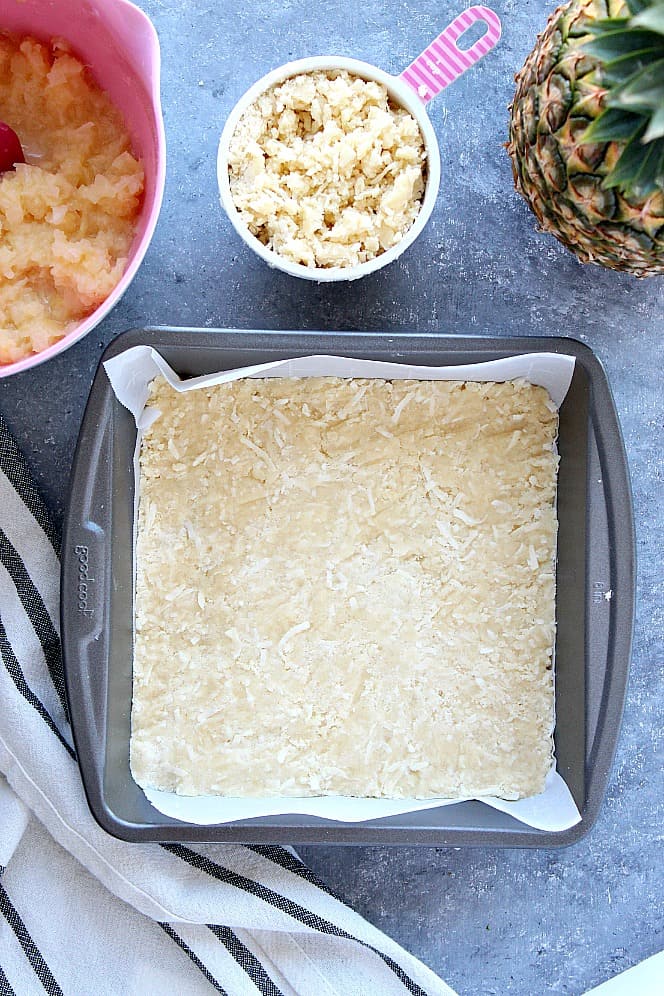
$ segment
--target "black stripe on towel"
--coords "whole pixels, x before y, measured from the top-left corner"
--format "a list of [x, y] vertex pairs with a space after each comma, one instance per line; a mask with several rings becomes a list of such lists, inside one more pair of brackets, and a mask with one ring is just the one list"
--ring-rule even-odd
[[0, 418], [0, 467], [12, 485], [51, 543], [57, 556], [59, 552], [59, 542], [53, 526], [40, 497], [34, 485], [23, 457], [13, 440], [1, 415]]
[[2, 529], [0, 529], [0, 560], [8, 572], [16, 588], [18, 596], [42, 648], [50, 676], [65, 714], [68, 715], [59, 639], [42, 598], [18, 553]]
[[19, 663], [13, 651], [1, 619], [0, 620], [0, 654], [4, 661], [6, 669], [19, 692], [38, 713], [65, 748], [72, 759], [76, 759], [75, 751], [66, 740], [60, 731], [57, 725], [46, 708], [30, 688], [27, 683]]
[[32, 968], [48, 996], [63, 996], [62, 991], [57, 983], [43, 957], [30, 935], [22, 919], [10, 899], [4, 887], [0, 881], [0, 911], [13, 931], [23, 950]]
[[276, 986], [265, 970], [262, 964], [230, 928], [218, 925], [208, 924], [208, 928], [220, 941], [251, 980], [256, 988], [265, 996], [284, 996], [283, 992]]
[[253, 851], [268, 860], [291, 872], [332, 897], [341, 901], [337, 895], [308, 867], [300, 860], [285, 848], [277, 845], [245, 845], [248, 849]]
[[203, 974], [206, 979], [215, 989], [222, 996], [229, 996], [219, 984], [206, 967], [193, 951], [176, 932], [172, 929], [168, 923], [157, 921], [158, 925], [183, 951]]
[[16, 996], [16, 995], [9, 982], [0, 964], [0, 996]]
[[396, 976], [413, 996], [427, 996], [426, 992], [404, 972], [402, 968], [390, 957], [379, 950], [311, 911], [255, 881], [230, 870], [212, 861], [208, 858], [180, 844], [162, 843], [162, 847], [192, 866], [218, 880], [234, 886], [261, 899], [312, 929], [358, 943], [377, 955]]

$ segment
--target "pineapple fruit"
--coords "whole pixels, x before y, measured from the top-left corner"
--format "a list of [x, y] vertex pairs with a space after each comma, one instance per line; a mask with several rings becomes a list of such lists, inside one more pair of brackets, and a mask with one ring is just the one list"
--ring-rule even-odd
[[516, 92], [511, 112], [508, 147], [516, 186], [538, 218], [541, 228], [552, 233], [583, 262], [593, 262], [641, 276], [664, 274], [664, 0], [574, 0], [554, 12], [516, 79]]

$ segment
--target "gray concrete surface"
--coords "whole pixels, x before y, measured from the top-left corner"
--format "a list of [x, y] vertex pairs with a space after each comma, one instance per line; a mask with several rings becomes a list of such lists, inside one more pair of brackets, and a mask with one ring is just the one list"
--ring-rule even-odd
[[422, 238], [397, 263], [353, 286], [316, 286], [270, 271], [237, 239], [217, 204], [215, 175], [216, 141], [228, 111], [247, 86], [269, 69], [294, 57], [324, 53], [353, 55], [398, 73], [463, 6], [446, 0], [366, 0], [334, 5], [317, 0], [269, 0], [184, 3], [179, 0], [142, 0], [160, 32], [163, 49], [163, 95], [169, 151], [166, 197], [158, 229], [144, 264], [121, 305], [88, 338], [48, 364], [0, 385], [0, 408], [19, 441], [55, 519], [61, 524], [72, 452], [92, 375], [103, 347], [122, 329], [150, 323], [256, 328], [349, 329], [570, 335], [585, 340], [605, 363], [621, 417], [633, 479], [639, 561], [638, 608], [631, 682], [620, 743], [607, 797], [597, 825], [588, 838], [567, 851], [305, 848], [302, 854], [344, 899], [414, 952], [462, 994], [579, 993], [663, 948], [662, 801], [662, 471], [664, 286], [661, 279], [645, 281], [580, 265], [551, 238], [537, 232], [533, 218], [513, 190], [504, 143], [512, 79], [554, 4], [521, 0], [494, 0], [505, 29], [499, 49], [430, 106], [441, 144], [443, 179], [436, 211]]

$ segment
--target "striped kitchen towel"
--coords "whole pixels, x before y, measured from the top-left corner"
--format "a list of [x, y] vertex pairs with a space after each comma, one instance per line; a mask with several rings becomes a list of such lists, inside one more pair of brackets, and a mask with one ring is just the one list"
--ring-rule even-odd
[[125, 844], [107, 835], [92, 819], [85, 801], [66, 712], [58, 633], [59, 568], [56, 537], [18, 451], [0, 421], [0, 996], [44, 994], [51, 996], [123, 996], [173, 993], [197, 996], [214, 992], [231, 994], [376, 996], [449, 994], [453, 991], [416, 959], [332, 895], [291, 850], [275, 846]]

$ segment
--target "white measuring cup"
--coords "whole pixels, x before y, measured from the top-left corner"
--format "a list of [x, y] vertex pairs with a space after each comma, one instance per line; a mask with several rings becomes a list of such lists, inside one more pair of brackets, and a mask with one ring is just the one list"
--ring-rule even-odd
[[[350, 58], [327, 56], [305, 58], [282, 65], [258, 80], [239, 100], [228, 117], [220, 138], [217, 161], [217, 174], [221, 203], [237, 233], [269, 265], [297, 277], [322, 282], [355, 280], [387, 265], [403, 253], [422, 231], [432, 213], [440, 183], [440, 154], [435, 132], [426, 111], [426, 104], [435, 96], [450, 85], [495, 47], [501, 35], [501, 23], [495, 12], [484, 6], [472, 6], [459, 15], [400, 75], [394, 76], [369, 63]], [[344, 70], [358, 77], [384, 85], [391, 99], [406, 109], [418, 123], [424, 142], [427, 166], [425, 191], [419, 212], [413, 224], [396, 245], [370, 260], [351, 267], [310, 267], [290, 261], [265, 245], [251, 233], [234, 204], [230, 187], [228, 160], [230, 143], [240, 119], [249, 106], [264, 92], [294, 76], [306, 72]], [[460, 48], [458, 43], [467, 30], [477, 22], [482, 22], [486, 27], [485, 34], [467, 49]]]

